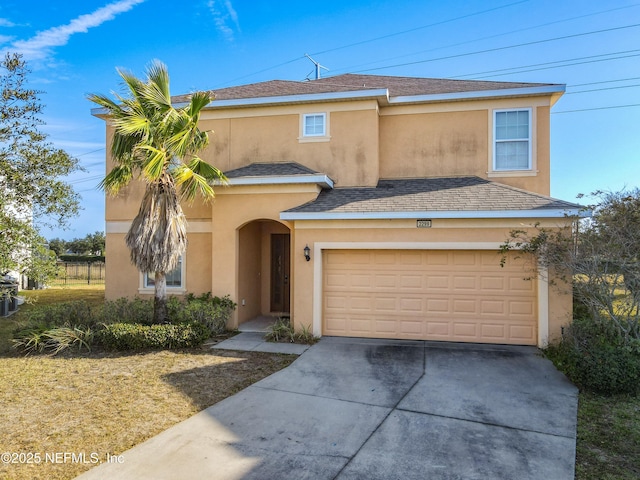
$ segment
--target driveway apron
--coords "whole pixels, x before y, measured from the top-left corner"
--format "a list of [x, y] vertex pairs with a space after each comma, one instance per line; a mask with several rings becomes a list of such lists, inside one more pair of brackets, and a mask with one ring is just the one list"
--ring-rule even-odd
[[577, 391], [574, 386], [532, 347], [357, 339], [325, 337], [283, 370], [226, 399], [124, 453], [121, 463], [103, 464], [78, 477], [82, 479], [365, 479], [520, 479], [569, 480], [574, 478]]

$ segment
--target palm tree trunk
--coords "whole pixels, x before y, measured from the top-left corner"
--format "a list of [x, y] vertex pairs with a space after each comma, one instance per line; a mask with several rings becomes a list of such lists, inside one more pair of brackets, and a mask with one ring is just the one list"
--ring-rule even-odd
[[154, 303], [154, 323], [159, 324], [168, 323], [168, 317], [166, 295], [166, 276], [165, 272], [155, 272], [154, 296], [155, 294]]

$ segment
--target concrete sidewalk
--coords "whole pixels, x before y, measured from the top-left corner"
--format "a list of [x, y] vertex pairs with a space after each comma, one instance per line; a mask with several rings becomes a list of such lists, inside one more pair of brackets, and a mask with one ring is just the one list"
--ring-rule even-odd
[[211, 349], [251, 351], [271, 353], [294, 354], [299, 355], [305, 352], [309, 347], [309, 345], [296, 344], [292, 343], [285, 343], [267, 342], [265, 339], [265, 333], [257, 332], [242, 332], [228, 339], [218, 343], [210, 345]]
[[124, 453], [122, 464], [103, 464], [79, 477], [84, 480], [103, 479], [395, 479], [514, 479], [569, 480], [574, 478], [577, 389], [533, 348], [403, 341], [382, 341], [324, 337], [287, 368], [255, 384]]

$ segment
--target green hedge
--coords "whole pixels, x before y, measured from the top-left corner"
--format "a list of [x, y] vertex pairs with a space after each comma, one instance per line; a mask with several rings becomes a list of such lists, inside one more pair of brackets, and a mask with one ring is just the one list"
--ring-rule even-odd
[[132, 323], [115, 323], [107, 326], [98, 333], [98, 339], [105, 348], [117, 350], [137, 350], [159, 348], [159, 349], [186, 348], [202, 345], [210, 336], [210, 331], [205, 325], [198, 323], [164, 324], [147, 325]]
[[64, 254], [58, 256], [59, 260], [66, 262], [75, 263], [82, 263], [105, 262], [105, 256], [85, 255]]
[[560, 342], [550, 345], [545, 352], [548, 358], [574, 383], [583, 389], [605, 395], [624, 394], [637, 395], [640, 391], [640, 339], [622, 337], [610, 323], [601, 323], [585, 317], [574, 319], [570, 325], [566, 327], [564, 337]]
[[106, 301], [102, 308], [92, 308], [84, 301], [74, 301], [45, 306], [39, 306], [24, 313], [26, 318], [13, 332], [12, 341], [16, 349], [25, 353], [57, 353], [71, 346], [89, 349], [94, 342], [102, 343], [106, 348], [121, 350], [136, 350], [150, 348], [185, 348], [199, 346], [212, 335], [218, 335], [226, 331], [226, 325], [236, 305], [229, 297], [213, 297], [210, 293], [198, 296], [188, 295], [184, 302], [173, 296], [167, 300], [169, 324], [153, 324], [153, 300], [120, 298], [114, 301]]

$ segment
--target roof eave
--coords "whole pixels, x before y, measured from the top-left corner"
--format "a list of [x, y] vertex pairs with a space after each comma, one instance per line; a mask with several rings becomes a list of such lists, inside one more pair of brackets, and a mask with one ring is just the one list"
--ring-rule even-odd
[[[464, 92], [458, 92], [390, 97], [388, 88], [307, 94], [301, 94], [221, 100], [214, 100], [205, 109], [239, 108], [246, 107], [329, 102], [341, 101], [375, 99], [381, 106], [439, 102], [493, 98], [501, 98], [551, 95], [553, 105], [565, 91], [565, 85], [554, 84], [552, 85], [545, 85], [489, 90], [479, 90]], [[95, 108], [90, 110], [93, 116], [104, 119], [109, 115], [106, 108]], [[174, 107], [178, 108], [186, 106], [189, 102], [175, 102]]]
[[368, 220], [391, 219], [419, 219], [423, 218], [432, 219], [487, 219], [510, 218], [557, 218], [578, 217], [582, 218], [590, 216], [589, 212], [577, 208], [573, 209], [504, 210], [472, 211], [407, 211], [383, 212], [281, 212], [280, 220]]
[[[334, 189], [334, 182], [329, 176], [322, 174], [318, 174], [316, 175], [296, 175], [274, 176], [259, 176], [228, 178], [224, 184], [229, 186], [252, 185], [273, 185], [296, 184], [315, 184], [325, 189]], [[223, 185], [219, 181], [218, 184]]]
[[425, 103], [462, 100], [474, 100], [488, 98], [502, 98], [532, 96], [542, 96], [551, 95], [554, 99], [553, 104], [564, 93], [566, 89], [565, 85], [558, 84], [550, 85], [533, 86], [503, 89], [487, 90], [433, 94], [391, 97], [389, 100], [390, 105]]
[[[237, 99], [221, 100], [215, 100], [208, 105], [205, 109], [233, 108], [241, 107], [264, 106], [283, 104], [316, 103], [338, 101], [376, 99], [379, 103], [384, 104], [388, 103], [389, 96], [388, 89], [381, 89], [359, 90], [354, 91], [307, 94], [299, 94], [278, 96], [258, 97]], [[174, 107], [178, 108], [187, 105], [187, 101], [174, 104]]]

